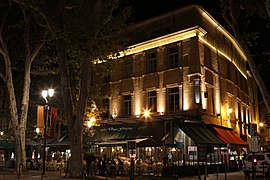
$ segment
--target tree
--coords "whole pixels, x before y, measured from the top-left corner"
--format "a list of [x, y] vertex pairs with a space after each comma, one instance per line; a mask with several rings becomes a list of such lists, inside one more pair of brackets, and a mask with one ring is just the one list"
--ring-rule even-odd
[[62, 97], [63, 99], [63, 113], [68, 125], [70, 143], [71, 155], [69, 162], [69, 173], [71, 177], [81, 177], [83, 174], [83, 127], [85, 116], [86, 103], [93, 97], [92, 75], [95, 70], [95, 61], [98, 59], [107, 59], [107, 54], [113, 54], [119, 51], [122, 46], [125, 46], [123, 38], [119, 36], [122, 34], [116, 32], [124, 29], [125, 22], [130, 12], [128, 8], [116, 0], [105, 1], [99, 0], [91, 0], [57, 1], [54, 0], [50, 1], [42, 1], [44, 9], [43, 10], [50, 22], [56, 43], [57, 54], [56, 54], [58, 62]]
[[[237, 41], [244, 52], [247, 58], [248, 63], [250, 67], [251, 71], [258, 86], [262, 95], [264, 102], [269, 113], [270, 113], [270, 96], [256, 64], [253, 56], [249, 49], [249, 48], [246, 42], [239, 26], [240, 14], [244, 7], [248, 7], [245, 5], [249, 5], [246, 3], [250, 3], [248, 1], [232, 0], [221, 0], [222, 4], [223, 12], [223, 16], [224, 18], [231, 28]], [[253, 5], [258, 3], [256, 2], [258, 1], [254, 1]]]
[[[26, 170], [25, 138], [26, 127], [28, 111], [30, 86], [31, 80], [30, 74], [33, 61], [34, 61], [44, 44], [44, 40], [49, 32], [48, 23], [42, 14], [32, 7], [20, 1], [6, 0], [1, 2], [1, 8], [0, 41], [0, 49], [1, 59], [0, 59], [4, 66], [1, 66], [0, 76], [6, 87], [8, 95], [9, 105], [9, 113], [10, 111], [12, 129], [14, 134], [14, 138], [16, 151], [16, 169], [20, 176], [22, 170]], [[22, 82], [21, 86], [15, 84], [14, 79], [19, 77], [22, 76]], [[20, 88], [20, 92], [16, 94], [15, 87]]]

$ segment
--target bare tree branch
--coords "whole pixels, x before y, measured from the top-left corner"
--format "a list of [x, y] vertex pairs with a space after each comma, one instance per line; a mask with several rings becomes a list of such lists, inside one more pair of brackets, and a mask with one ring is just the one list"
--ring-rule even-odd
[[270, 113], [270, 96], [262, 78], [259, 71], [254, 59], [245, 41], [241, 32], [238, 23], [240, 10], [240, 1], [232, 0], [221, 0], [221, 3], [222, 1], [224, 7], [225, 19], [227, 22], [231, 27], [233, 32], [234, 32], [234, 36], [241, 47], [248, 60], [248, 64], [250, 67], [253, 76], [260, 90], [266, 106], [268, 112]]
[[268, 15], [270, 21], [270, 0], [266, 0], [265, 3], [265, 5]]
[[[6, 22], [8, 13], [10, 8], [6, 11], [6, 12], [2, 18], [2, 22], [0, 28], [0, 46], [1, 44], [0, 48], [0, 52], [3, 56], [7, 54], [8, 50], [7, 52], [7, 47], [5, 42], [4, 41], [2, 33]], [[9, 8], [11, 4], [10, 2], [9, 6]]]
[[26, 63], [24, 64], [28, 64], [28, 61], [30, 61], [30, 51], [29, 36], [30, 20], [30, 16], [29, 18], [27, 14], [26, 16], [26, 8], [25, 6], [21, 6], [21, 8], [24, 20], [24, 33], [23, 38], [24, 36], [25, 49]]
[[30, 17], [27, 16], [25, 10], [25, 9], [26, 8], [22, 7], [21, 6], [23, 14], [25, 23], [25, 31], [24, 35], [25, 45], [26, 61], [27, 61], [31, 64], [45, 43], [45, 39], [49, 31], [49, 28], [46, 26], [44, 27], [48, 28], [46, 32], [45, 32], [41, 41], [41, 43], [37, 44], [33, 51], [34, 52], [31, 52], [29, 44], [29, 26], [30, 28], [29, 21]]
[[95, 16], [96, 17], [96, 21], [99, 22], [98, 26], [96, 28], [97, 31], [95, 33], [93, 37], [96, 38], [99, 33], [104, 26], [113, 18], [112, 13], [114, 11], [118, 4], [119, 0], [114, 0], [110, 9], [108, 13], [108, 16], [103, 19], [103, 21], [100, 21], [101, 17], [100, 17], [100, 11], [101, 13], [102, 11], [102, 0], [99, 0], [96, 4], [96, 12], [99, 12], [99, 13], [96, 14], [99, 14], [99, 15]]
[[227, 0], [221, 0], [223, 7], [223, 12], [222, 13], [223, 17], [230, 27], [232, 27], [232, 25], [230, 13], [228, 8], [229, 6], [229, 2], [228, 4]]
[[0, 33], [0, 43], [1, 45], [0, 52], [3, 56], [3, 58], [5, 62], [5, 64], [9, 64], [11, 63], [7, 61], [9, 61], [9, 55], [6, 43], [5, 42], [2, 35], [2, 30]]
[[41, 43], [37, 45], [35, 49], [34, 48], [33, 52], [30, 57], [30, 62], [32, 63], [35, 58], [45, 43], [45, 39], [48, 32], [48, 31], [44, 33], [43, 39]]
[[45, 24], [45, 25], [40, 24], [38, 21], [36, 21], [38, 25], [42, 26], [40, 27], [45, 27], [50, 29], [50, 27], [51, 27], [46, 15], [40, 10], [39, 9], [35, 7], [30, 4], [28, 4], [22, 1], [18, 0], [11, 0], [14, 2], [27, 7], [33, 10], [39, 14], [43, 19], [46, 23]]

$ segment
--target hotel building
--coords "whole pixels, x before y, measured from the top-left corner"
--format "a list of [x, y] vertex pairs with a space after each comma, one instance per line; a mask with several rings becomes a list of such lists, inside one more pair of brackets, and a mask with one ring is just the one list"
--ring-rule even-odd
[[97, 102], [98, 106], [107, 107], [107, 112], [102, 121], [100, 126], [96, 128], [96, 134], [93, 139], [100, 151], [105, 152], [109, 155], [116, 153], [127, 153], [128, 149], [123, 149], [128, 141], [136, 142], [136, 156], [142, 158], [149, 156], [155, 156], [155, 160], [159, 159], [159, 154], [163, 154], [169, 159], [173, 156], [177, 156], [176, 161], [184, 164], [191, 160], [200, 161], [210, 153], [218, 159], [220, 154], [229, 154], [231, 159], [245, 151], [249, 151], [248, 146], [249, 139], [248, 128], [250, 123], [258, 124], [259, 118], [257, 91], [257, 86], [249, 69], [246, 56], [232, 35], [207, 12], [201, 6], [191, 5], [133, 25], [130, 29], [129, 35], [132, 43], [125, 51], [119, 52], [118, 58], [114, 59], [111, 68], [111, 74], [96, 82], [101, 91], [102, 102]]

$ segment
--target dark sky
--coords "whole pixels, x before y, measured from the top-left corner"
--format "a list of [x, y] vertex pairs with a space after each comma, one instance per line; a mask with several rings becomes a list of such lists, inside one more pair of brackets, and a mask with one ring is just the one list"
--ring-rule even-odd
[[192, 4], [199, 4], [211, 14], [217, 14], [217, 12], [213, 12], [213, 7], [216, 8], [218, 7], [218, 3], [217, 5], [218, 0], [131, 0], [135, 11], [134, 17], [135, 21], [138, 21], [162, 14], [172, 10], [178, 9], [185, 6]]

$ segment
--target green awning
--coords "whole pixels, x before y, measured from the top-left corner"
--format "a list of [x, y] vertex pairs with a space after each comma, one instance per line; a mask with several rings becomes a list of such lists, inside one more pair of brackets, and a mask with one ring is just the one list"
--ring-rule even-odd
[[125, 144], [129, 141], [136, 141], [137, 144], [141, 146], [149, 146], [162, 145], [162, 139], [165, 135], [164, 136], [163, 122], [138, 122], [140, 123], [132, 124], [127, 124], [107, 125], [103, 125], [94, 128], [94, 134], [90, 141], [94, 142], [96, 144], [103, 145], [108, 144], [106, 145], [121, 144]]
[[205, 126], [201, 124], [184, 123], [179, 125], [180, 129], [190, 138], [193, 140], [196, 145], [200, 145], [215, 146], [226, 146], [226, 144], [219, 139], [212, 133], [210, 129], [209, 129]]

